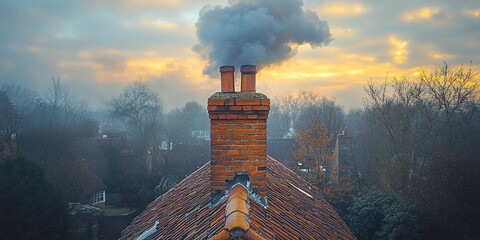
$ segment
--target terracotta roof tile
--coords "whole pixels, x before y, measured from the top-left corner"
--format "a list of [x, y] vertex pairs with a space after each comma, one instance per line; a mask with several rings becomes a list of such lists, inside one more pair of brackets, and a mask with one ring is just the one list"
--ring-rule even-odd
[[[268, 207], [266, 208], [249, 195], [248, 200], [250, 206], [248, 215], [245, 214], [240, 201], [235, 209], [243, 209], [233, 213], [244, 215], [244, 221], [249, 221], [249, 228], [243, 237], [249, 239], [355, 239], [353, 234], [331, 206], [326, 202], [322, 196], [314, 187], [281, 164], [272, 158], [267, 157], [267, 187]], [[155, 225], [155, 220], [159, 221], [156, 233], [149, 239], [208, 239], [215, 236], [215, 239], [228, 239], [225, 231], [226, 225], [227, 204], [228, 198], [224, 199], [215, 206], [210, 206], [210, 164], [208, 163], [202, 167], [162, 196], [153, 201], [122, 233], [121, 239], [135, 239], [144, 232]], [[230, 192], [230, 199], [241, 197], [244, 195], [234, 190]], [[235, 221], [234, 225], [239, 223]]]

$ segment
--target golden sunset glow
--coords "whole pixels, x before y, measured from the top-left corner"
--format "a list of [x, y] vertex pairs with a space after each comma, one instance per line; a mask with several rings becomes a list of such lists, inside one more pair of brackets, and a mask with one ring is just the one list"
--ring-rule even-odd
[[[203, 1], [181, 0], [166, 0], [74, 1], [67, 4], [61, 4], [55, 8], [42, 2], [28, 8], [15, 1], [7, 1], [10, 9], [19, 9], [19, 15], [0, 15], [1, 32], [8, 33], [0, 40], [2, 51], [0, 59], [0, 83], [20, 83], [34, 86], [47, 85], [53, 77], [60, 77], [73, 88], [72, 92], [79, 95], [83, 94], [80, 89], [92, 89], [103, 96], [89, 96], [92, 105], [101, 107], [106, 99], [119, 93], [128, 83], [141, 79], [149, 82], [153, 89], [161, 95], [168, 109], [181, 106], [187, 101], [201, 101], [220, 89], [219, 72], [213, 68], [213, 73], [204, 72], [209, 63], [207, 56], [193, 50], [195, 45], [199, 43], [197, 24], [204, 7], [211, 9], [227, 7], [241, 1], [213, 0]], [[317, 20], [326, 26], [321, 30], [330, 34], [333, 40], [311, 45], [309, 39], [317, 37], [309, 28], [302, 30], [305, 38], [301, 41], [288, 40], [281, 43], [296, 50], [283, 59], [279, 59], [259, 70], [257, 77], [257, 89], [271, 97], [293, 94], [300, 91], [314, 91], [338, 101], [348, 107], [360, 107], [362, 103], [363, 87], [367, 81], [384, 79], [388, 75], [410, 74], [413, 78], [420, 67], [442, 64], [444, 60], [451, 64], [480, 64], [480, 50], [478, 21], [480, 17], [480, 2], [464, 4], [453, 1], [440, 4], [435, 1], [422, 1], [405, 3], [401, 1], [303, 1], [301, 8], [307, 14], [305, 19]], [[278, 57], [273, 53], [268, 51], [268, 47], [277, 45], [276, 39], [284, 36], [278, 33], [286, 26], [267, 28], [240, 28], [229, 25], [210, 38], [216, 41], [240, 32], [239, 37], [254, 37], [272, 29], [267, 35], [273, 42], [265, 41], [264, 48], [266, 56]], [[267, 16], [265, 11], [254, 11], [260, 18], [277, 23], [284, 13], [280, 11], [278, 16]], [[240, 64], [262, 64], [246, 61], [235, 65], [236, 86], [239, 90]], [[232, 51], [227, 42], [210, 47], [226, 51]], [[293, 29], [285, 33], [300, 35]], [[217, 65], [232, 64], [218, 61]], [[264, 22], [252, 21], [252, 25]]]
[[466, 15], [470, 17], [476, 18], [480, 18], [480, 9], [475, 9], [477, 10], [467, 10], [463, 12]]
[[391, 45], [393, 45], [394, 49], [393, 51], [394, 55], [394, 60], [395, 62], [400, 64], [407, 60], [407, 56], [408, 52], [406, 49], [406, 47], [408, 43], [407, 41], [401, 41], [391, 36], [389, 40]]
[[420, 8], [422, 9], [417, 9], [409, 11], [403, 14], [403, 19], [406, 21], [410, 21], [427, 20], [431, 20], [434, 15], [440, 12], [440, 9], [436, 8]]
[[[277, 67], [274, 67], [263, 70], [259, 73], [257, 78], [267, 82], [258, 82], [258, 89], [273, 95], [280, 95], [291, 94], [300, 91], [312, 91], [321, 93], [327, 96], [335, 96], [337, 99], [341, 97], [347, 97], [339, 92], [354, 85], [361, 86], [371, 79], [383, 79], [389, 73], [403, 75], [417, 69], [401, 69], [390, 63], [378, 63], [372, 62], [367, 64], [358, 57], [358, 61], [345, 60], [354, 56], [345, 56], [344, 61], [334, 62], [330, 62], [327, 60], [307, 59], [297, 60], [292, 60]], [[381, 68], [386, 71], [380, 72], [376, 71]]]
[[185, 1], [183, 0], [164, 0], [160, 1], [156, 0], [121, 0], [120, 3], [125, 9], [129, 9], [128, 8], [132, 9], [147, 7], [147, 8], [151, 7], [172, 8], [177, 8], [181, 7], [185, 5]]
[[337, 38], [343, 38], [341, 37], [350, 38], [355, 37], [357, 33], [356, 32], [354, 29], [350, 28], [332, 28], [331, 31], [333, 36], [335, 36]]
[[335, 2], [331, 2], [323, 5], [317, 8], [317, 12], [323, 16], [323, 15], [344, 16], [355, 16], [361, 14], [366, 11], [365, 10], [365, 6], [360, 3]]
[[178, 28], [178, 24], [177, 24], [170, 22], [159, 20], [144, 20], [140, 22], [140, 24], [146, 27], [155, 29], [170, 30], [176, 29]]
[[436, 53], [437, 54], [433, 54], [432, 57], [436, 59], [450, 59], [454, 56], [446, 54], [442, 54]]

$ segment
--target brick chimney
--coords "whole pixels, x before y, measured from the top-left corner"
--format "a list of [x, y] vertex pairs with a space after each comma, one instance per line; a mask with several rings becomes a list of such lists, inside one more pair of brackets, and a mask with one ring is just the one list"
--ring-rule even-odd
[[[254, 65], [244, 65], [241, 67], [242, 77], [242, 92], [234, 92], [226, 91], [214, 93], [208, 100], [208, 109], [211, 126], [211, 192], [213, 197], [227, 188], [227, 181], [232, 181], [236, 175], [249, 175], [251, 190], [257, 193], [262, 197], [266, 196], [266, 126], [270, 105], [270, 100], [263, 94], [255, 92], [255, 79], [256, 69]], [[222, 75], [222, 87], [228, 85], [223, 83], [224, 79]], [[228, 71], [234, 67], [229, 66]], [[222, 74], [226, 69], [221, 69]], [[225, 80], [230, 80], [230, 78], [225, 78]]]

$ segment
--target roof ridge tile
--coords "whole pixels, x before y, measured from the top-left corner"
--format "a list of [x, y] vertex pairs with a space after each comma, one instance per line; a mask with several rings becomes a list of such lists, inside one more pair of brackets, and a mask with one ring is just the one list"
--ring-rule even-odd
[[265, 240], [260, 235], [250, 228], [250, 215], [249, 190], [242, 184], [237, 184], [230, 190], [226, 206], [225, 215], [226, 216], [225, 223], [225, 228], [220, 232], [216, 235], [211, 238], [211, 240], [245, 239], [258, 240]]

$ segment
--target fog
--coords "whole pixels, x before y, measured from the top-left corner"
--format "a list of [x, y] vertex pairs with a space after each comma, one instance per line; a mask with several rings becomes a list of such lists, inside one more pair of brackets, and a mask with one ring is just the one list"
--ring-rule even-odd
[[[480, 128], [478, 70], [472, 66], [450, 66], [445, 64], [424, 69], [413, 81], [405, 77], [391, 77], [384, 83], [372, 81], [364, 86], [365, 104], [363, 108], [347, 111], [333, 99], [314, 92], [303, 91], [289, 96], [272, 97], [267, 127], [268, 145], [267, 153], [283, 163], [316, 187], [344, 219], [355, 234], [361, 239], [370, 239], [373, 235], [362, 231], [364, 225], [357, 222], [368, 219], [362, 208], [381, 210], [379, 217], [384, 219], [380, 226], [387, 228], [405, 228], [409, 231], [375, 230], [376, 234], [406, 238], [440, 238], [451, 235], [478, 236], [474, 227], [478, 219], [476, 201], [478, 197]], [[2, 85], [0, 92], [0, 163], [5, 190], [14, 186], [17, 192], [28, 191], [31, 177], [19, 185], [13, 180], [34, 173], [39, 192], [31, 192], [47, 208], [39, 216], [51, 216], [52, 222], [31, 221], [32, 229], [48, 228], [62, 236], [65, 226], [58, 222], [75, 220], [81, 205], [90, 203], [91, 189], [107, 189], [107, 213], [131, 211], [131, 217], [136, 216], [134, 209], [142, 209], [156, 197], [160, 196], [177, 183], [210, 160], [210, 126], [206, 105], [193, 101], [173, 110], [166, 110], [163, 102], [147, 82], [138, 81], [130, 84], [104, 105], [104, 111], [93, 111], [81, 97], [72, 96], [60, 79], [53, 79], [41, 94], [22, 86]], [[1, 192], [2, 200], [9, 203], [13, 209], [28, 209], [33, 206], [15, 202], [15, 195]], [[388, 214], [406, 215], [411, 218], [403, 223], [396, 223], [397, 218], [388, 218]], [[447, 227], [442, 224], [445, 219], [458, 219]], [[319, 153], [309, 156], [303, 149], [309, 148]], [[117, 238], [119, 232], [109, 233], [105, 237]], [[473, 219], [471, 225], [461, 222], [463, 218]], [[108, 232], [108, 222], [100, 228]], [[42, 202], [51, 197], [58, 200]], [[71, 221], [68, 229], [76, 228]], [[335, 171], [344, 177], [336, 178]], [[11, 171], [7, 169], [25, 169], [20, 171]], [[92, 215], [89, 221], [97, 221]], [[18, 214], [8, 212], [0, 215]], [[439, 227], [444, 230], [432, 230]]]
[[211, 160], [211, 133], [207, 99], [220, 90], [219, 65], [234, 65], [257, 64], [257, 90], [267, 95], [271, 101], [267, 124], [267, 153], [305, 180], [312, 191], [318, 191], [339, 215], [358, 239], [480, 239], [480, 158], [480, 78], [478, 64], [480, 58], [478, 18], [480, 6], [478, 1], [465, 1], [461, 4], [448, 1], [364, 1], [354, 2], [284, 0], [176, 1], [7, 1], [0, 8], [0, 118], [0, 230], [3, 239], [119, 239], [122, 230], [153, 201]]

